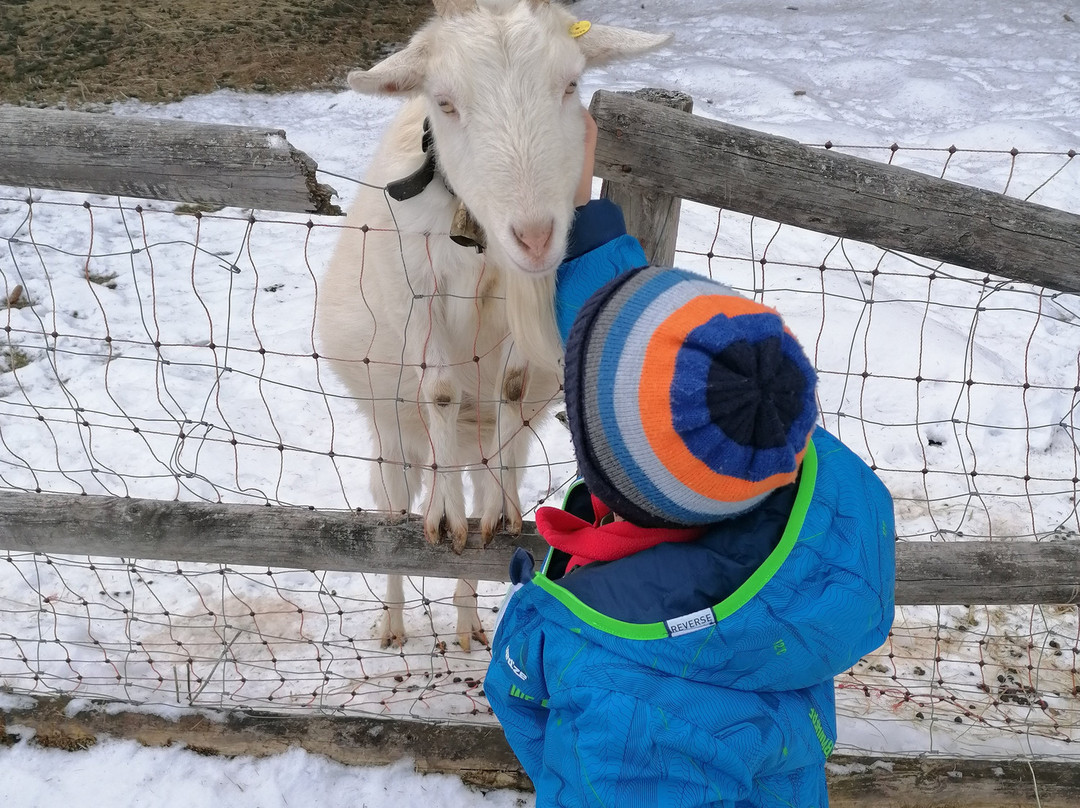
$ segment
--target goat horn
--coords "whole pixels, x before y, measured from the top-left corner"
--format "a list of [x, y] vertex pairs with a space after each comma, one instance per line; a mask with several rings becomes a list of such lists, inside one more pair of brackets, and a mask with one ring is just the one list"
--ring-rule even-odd
[[476, 6], [476, 0], [432, 0], [437, 13], [441, 17], [449, 17], [462, 14], [472, 9]]

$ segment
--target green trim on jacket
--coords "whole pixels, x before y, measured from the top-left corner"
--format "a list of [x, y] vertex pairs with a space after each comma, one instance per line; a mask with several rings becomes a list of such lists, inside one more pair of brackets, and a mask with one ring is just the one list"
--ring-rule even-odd
[[[717, 623], [734, 613], [756, 595], [774, 576], [793, 549], [799, 537], [814, 493], [817, 476], [818, 460], [816, 448], [812, 439], [808, 442], [792, 511], [778, 545], [752, 575], [732, 594], [710, 609]], [[576, 616], [591, 627], [612, 635], [631, 640], [655, 640], [670, 637], [666, 622], [642, 623], [631, 623], [612, 618], [590, 607], [547, 575], [554, 551], [549, 550], [542, 570], [533, 577], [532, 582], [563, 604]]]

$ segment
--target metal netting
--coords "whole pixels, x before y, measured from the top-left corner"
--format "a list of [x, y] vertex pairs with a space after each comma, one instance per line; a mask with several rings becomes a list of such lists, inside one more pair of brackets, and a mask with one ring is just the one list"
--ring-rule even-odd
[[[397, 424], [367, 426], [318, 351], [314, 315], [318, 284], [343, 223], [294, 215], [176, 209], [169, 204], [9, 189], [0, 192], [4, 334], [0, 345], [0, 489], [345, 509], [372, 508], [367, 480], [383, 459], [371, 432], [392, 434]], [[1080, 299], [727, 211], [684, 204], [677, 263], [709, 274], [781, 311], [818, 366], [823, 423], [874, 466], [894, 494], [901, 541], [1078, 540]], [[385, 611], [383, 576], [147, 561], [10, 553], [0, 556], [0, 686], [16, 691], [153, 704], [491, 721], [482, 686], [489, 652], [456, 646], [451, 581], [409, 578], [405, 590], [406, 647], [382, 647], [378, 631]], [[837, 679], [842, 750], [1072, 757], [1080, 734], [1077, 668], [1080, 634], [1077, 607], [957, 607], [901, 607], [888, 644]], [[830, 146], [1068, 210], [1080, 196], [1080, 166], [1072, 153]], [[536, 426], [520, 489], [525, 513], [557, 493], [575, 473], [568, 435], [555, 418]], [[490, 635], [504, 585], [488, 582], [477, 591], [481, 618]]]

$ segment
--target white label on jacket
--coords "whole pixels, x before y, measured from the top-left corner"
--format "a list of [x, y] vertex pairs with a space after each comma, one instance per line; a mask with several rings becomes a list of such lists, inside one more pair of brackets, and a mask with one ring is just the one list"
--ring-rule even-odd
[[716, 625], [716, 619], [711, 609], [705, 609], [700, 611], [669, 620], [665, 622], [669, 635], [674, 636], [681, 634], [689, 633]]

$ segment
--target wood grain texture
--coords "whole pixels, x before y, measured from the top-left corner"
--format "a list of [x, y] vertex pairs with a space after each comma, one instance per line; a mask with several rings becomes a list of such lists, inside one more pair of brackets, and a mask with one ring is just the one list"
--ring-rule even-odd
[[[526, 523], [520, 536], [499, 535], [484, 549], [475, 523], [464, 553], [456, 556], [446, 544], [434, 548], [425, 541], [419, 517], [392, 524], [371, 513], [320, 511], [296, 508], [43, 494], [0, 493], [0, 550], [308, 569], [506, 580], [509, 561], [515, 546], [524, 546], [540, 559], [548, 549], [532, 523]], [[901, 605], [1004, 604], [1080, 604], [1080, 543], [1065, 541], [973, 541], [969, 542], [900, 542], [896, 544], [897, 566], [896, 602]]]
[[[658, 266], [674, 266], [681, 207], [681, 200], [672, 194], [658, 191], [644, 191], [634, 185], [606, 179], [602, 184], [601, 197], [615, 202], [623, 211], [628, 233], [638, 239], [650, 264]], [[646, 88], [627, 94], [632, 97], [688, 113], [693, 109], [693, 98], [685, 93]]]
[[282, 130], [0, 106], [0, 184], [15, 186], [184, 202], [210, 207], [226, 206], [340, 216], [341, 210], [331, 200], [334, 189], [317, 181], [315, 161], [289, 144]]
[[598, 176], [644, 193], [664, 193], [717, 207], [966, 267], [995, 275], [1073, 293], [1080, 293], [1080, 216], [908, 170], [801, 144], [791, 140], [699, 117], [626, 95], [598, 91], [591, 107], [599, 129], [595, 169]]

